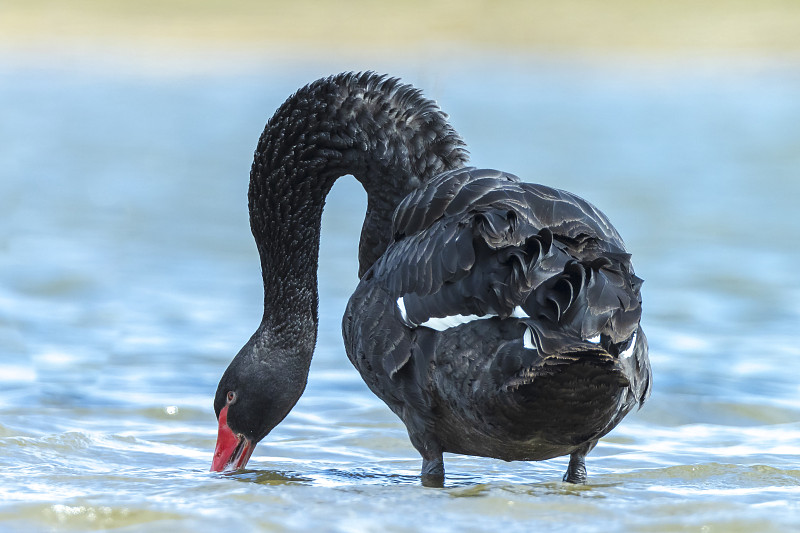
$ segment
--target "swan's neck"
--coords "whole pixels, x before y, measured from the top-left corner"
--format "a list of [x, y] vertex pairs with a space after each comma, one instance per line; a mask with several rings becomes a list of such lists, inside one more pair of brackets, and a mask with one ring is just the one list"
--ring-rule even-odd
[[249, 195], [251, 228], [260, 254], [265, 296], [265, 308], [262, 329], [270, 331], [271, 343], [297, 347], [299, 342], [313, 351], [317, 322], [317, 272], [321, 218], [326, 196], [338, 176], [352, 174], [364, 186], [368, 196], [367, 211], [359, 247], [360, 277], [385, 250], [391, 240], [391, 216], [399, 201], [422, 182], [446, 170], [463, 166], [468, 158], [462, 142], [437, 106], [411, 87], [370, 74], [347, 74], [320, 80], [300, 90], [283, 104], [268, 123], [259, 141], [252, 168]]

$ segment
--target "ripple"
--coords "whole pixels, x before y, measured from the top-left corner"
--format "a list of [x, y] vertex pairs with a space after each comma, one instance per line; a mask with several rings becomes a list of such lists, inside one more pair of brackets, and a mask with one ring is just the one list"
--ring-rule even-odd
[[81, 530], [100, 530], [133, 526], [140, 526], [162, 521], [182, 518], [179, 514], [153, 510], [131, 506], [118, 506], [83, 504], [76, 503], [68, 505], [60, 504], [34, 506], [27, 506], [18, 513], [18, 520], [29, 520], [40, 527], [54, 527]]

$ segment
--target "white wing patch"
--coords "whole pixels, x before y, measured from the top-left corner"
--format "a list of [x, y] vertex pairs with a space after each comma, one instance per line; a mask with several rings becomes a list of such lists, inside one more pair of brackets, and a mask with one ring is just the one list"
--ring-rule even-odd
[[590, 338], [586, 339], [586, 341], [595, 344], [599, 344], [601, 339], [600, 333]]
[[405, 306], [403, 297], [402, 296], [397, 299], [397, 306], [400, 312], [402, 320], [406, 323], [408, 324], [408, 319], [407, 312]]
[[620, 358], [627, 358], [632, 355], [635, 348], [637, 337], [637, 333], [635, 332], [632, 337], [628, 348], [627, 348], [622, 352], [619, 355]]
[[510, 317], [519, 318], [530, 318], [528, 314], [520, 307], [522, 306], [516, 306], [510, 316]]
[[523, 346], [528, 349], [534, 349], [534, 350], [538, 349], [534, 339], [532, 331], [530, 327], [526, 327], [523, 336]]
[[[495, 314], [486, 314], [481, 316], [473, 314], [469, 315], [457, 315], [442, 317], [434, 317], [418, 325], [439, 331], [444, 331], [473, 321], [491, 318], [499, 316]], [[402, 319], [409, 327], [417, 327], [409, 321], [407, 311], [405, 305], [404, 299], [402, 296], [397, 299], [396, 304]], [[523, 310], [521, 306], [516, 306], [509, 316], [511, 318], [529, 318], [529, 315]]]
[[444, 331], [451, 328], [477, 320], [481, 320], [497, 316], [488, 314], [481, 316], [476, 315], [457, 315], [438, 318], [432, 318], [419, 325], [439, 331]]
[[[434, 317], [418, 325], [439, 331], [444, 331], [473, 321], [486, 319], [499, 316], [495, 314], [477, 315], [457, 315], [442, 317]], [[402, 319], [405, 324], [412, 328], [417, 326], [409, 321], [407, 311], [405, 305], [404, 299], [402, 296], [397, 299], [396, 304]], [[517, 318], [527, 318], [528, 316], [518, 305], [510, 316]]]

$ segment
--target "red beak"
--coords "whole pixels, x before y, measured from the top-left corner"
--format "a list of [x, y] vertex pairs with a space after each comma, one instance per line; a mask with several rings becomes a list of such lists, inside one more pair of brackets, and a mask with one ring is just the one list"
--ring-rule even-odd
[[211, 470], [219, 472], [230, 470], [237, 470], [243, 468], [247, 463], [255, 447], [253, 443], [243, 435], [236, 435], [227, 424], [228, 404], [220, 410], [219, 420], [218, 437], [212, 463]]

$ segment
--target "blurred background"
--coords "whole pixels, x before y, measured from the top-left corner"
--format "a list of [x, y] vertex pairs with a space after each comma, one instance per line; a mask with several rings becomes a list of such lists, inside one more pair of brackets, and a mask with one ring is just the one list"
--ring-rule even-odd
[[41, 52], [54, 60], [81, 57], [99, 47], [126, 49], [142, 61], [149, 62], [212, 51], [248, 57], [304, 52], [316, 57], [347, 53], [401, 56], [429, 53], [431, 49], [477, 49], [489, 52], [605, 54], [734, 55], [793, 55], [799, 47], [800, 6], [792, 0], [711, 0], [704, 2], [677, 0], [669, 2], [618, 0], [512, 1], [427, 1], [375, 2], [351, 0], [335, 3], [305, 0], [295, 2], [255, 1], [182, 0], [133, 2], [122, 0], [25, 1], [7, 0], [3, 3], [2, 42], [7, 51]]
[[[530, 531], [774, 531], [800, 530], [800, 350], [796, 345], [800, 322], [800, 216], [800, 3], [792, 0], [633, 1], [629, 0], [365, 2], [2, 0], [0, 4], [0, 346], [0, 530], [196, 530], [237, 527], [246, 530], [385, 531]], [[291, 414], [257, 449], [246, 471], [227, 476], [208, 473], [217, 430], [211, 403], [219, 376], [260, 321], [262, 299], [258, 259], [249, 228], [245, 196], [253, 150], [266, 121], [287, 96], [306, 83], [342, 70], [387, 72], [419, 87], [448, 113], [478, 166], [497, 168], [584, 196], [605, 212], [623, 235], [644, 284], [644, 327], [649, 336], [655, 380], [650, 402], [603, 439], [587, 460], [589, 486], [573, 487], [560, 482], [566, 458], [530, 464], [448, 455], [448, 484], [442, 491], [419, 486], [419, 459], [399, 421], [369, 392], [344, 355], [339, 320], [357, 280], [356, 252], [366, 197], [352, 177], [337, 181], [326, 207], [321, 248], [319, 341], [306, 393]]]

